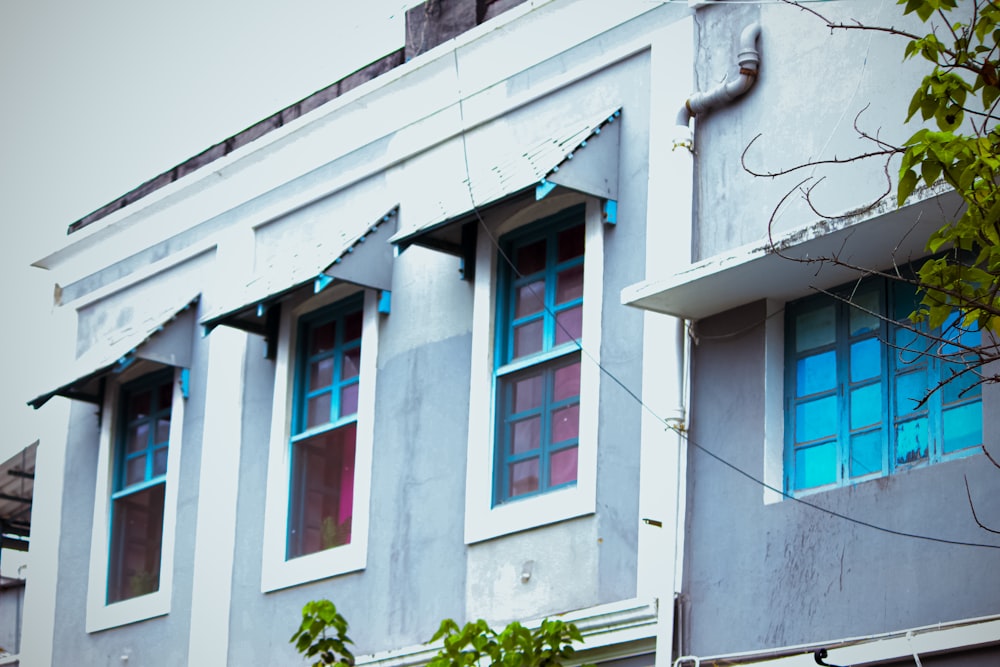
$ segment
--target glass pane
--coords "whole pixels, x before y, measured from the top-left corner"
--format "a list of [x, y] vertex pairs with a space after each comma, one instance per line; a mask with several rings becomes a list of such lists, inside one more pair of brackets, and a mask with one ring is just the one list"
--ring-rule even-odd
[[982, 444], [982, 409], [980, 401], [976, 401], [954, 408], [945, 410], [943, 415], [944, 429], [944, 452], [949, 453]]
[[850, 429], [856, 429], [875, 424], [881, 421], [882, 415], [881, 384], [876, 383], [852, 390], [850, 394]]
[[876, 338], [869, 338], [850, 344], [850, 380], [854, 382], [879, 376], [881, 372], [881, 342]]
[[555, 304], [561, 304], [575, 299], [579, 299], [583, 297], [583, 266], [579, 265], [562, 271], [557, 276]]
[[582, 306], [576, 307], [562, 311], [556, 314], [555, 344], [561, 344], [573, 340], [581, 339], [582, 333]]
[[357, 413], [359, 385], [358, 383], [353, 383], [342, 387], [340, 397], [340, 412], [339, 417], [342, 418]]
[[127, 461], [126, 466], [126, 478], [123, 488], [142, 482], [146, 480], [146, 471], [147, 455], [140, 455]]
[[898, 365], [920, 362], [923, 358], [922, 353], [926, 351], [931, 344], [927, 338], [916, 331], [903, 327], [894, 329], [893, 334], [893, 339], [895, 344], [895, 348], [891, 350]]
[[168, 447], [163, 447], [154, 451], [153, 458], [153, 476], [157, 477], [165, 474], [167, 470], [168, 452]]
[[804, 489], [836, 482], [836, 444], [831, 442], [815, 446], [796, 450], [795, 455], [795, 489]]
[[335, 322], [328, 322], [312, 329], [310, 337], [309, 354], [311, 356], [332, 350], [335, 343]]
[[952, 357], [960, 357], [967, 352], [967, 348], [975, 347], [981, 344], [981, 333], [977, 330], [968, 330], [961, 326], [958, 315], [952, 313], [946, 319], [941, 328], [941, 337], [948, 342], [941, 345], [940, 351], [942, 355]]
[[161, 418], [156, 421], [156, 427], [155, 444], [163, 444], [169, 442], [169, 436], [170, 418]]
[[341, 380], [347, 380], [358, 376], [359, 372], [361, 351], [360, 346], [344, 352], [342, 359]]
[[344, 338], [343, 343], [348, 343], [360, 339], [362, 334], [362, 327], [363, 321], [362, 316], [362, 312], [359, 310], [346, 315], [344, 318]]
[[821, 354], [806, 356], [798, 361], [796, 367], [797, 373], [796, 396], [803, 396], [832, 389], [836, 386], [836, 352], [832, 350]]
[[351, 424], [335, 430], [315, 436], [295, 444], [293, 451], [292, 472], [293, 488], [291, 492], [292, 506], [289, 518], [288, 557], [292, 558], [350, 543], [352, 528], [356, 438], [356, 424]]
[[542, 340], [543, 324], [541, 320], [536, 320], [514, 328], [514, 358], [518, 358], [526, 355], [535, 353], [542, 350]]
[[550, 466], [549, 483], [551, 487], [576, 481], [577, 477], [578, 457], [578, 452], [577, 447], [573, 446], [553, 453], [550, 459]]
[[949, 380], [942, 388], [942, 399], [946, 404], [965, 399], [972, 399], [981, 395], [980, 375], [973, 371], [965, 371], [965, 365], [945, 363], [942, 369], [942, 380]]
[[310, 391], [329, 386], [333, 381], [333, 375], [334, 359], [331, 357], [327, 357], [311, 364], [309, 372], [309, 387]]
[[795, 418], [796, 422], [795, 431], [796, 442], [804, 442], [834, 435], [837, 429], [837, 403], [836, 396], [829, 396], [820, 399], [801, 403], [796, 406]]
[[510, 454], [518, 454], [537, 449], [540, 445], [541, 420], [540, 416], [513, 423], [511, 428], [512, 434], [510, 448]]
[[173, 386], [173, 381], [171, 380], [163, 383], [158, 390], [158, 402], [157, 406], [158, 410], [162, 410], [170, 408], [172, 404]]
[[527, 377], [524, 377], [513, 382], [513, 409], [514, 413], [519, 413], [531, 409], [539, 407], [542, 400], [543, 378], [540, 374]]
[[544, 281], [536, 281], [521, 286], [516, 289], [515, 302], [515, 318], [521, 318], [531, 314], [539, 312], [544, 309], [544, 305], [545, 285]]
[[325, 392], [307, 400], [307, 413], [306, 428], [310, 428], [327, 423], [331, 421], [331, 393]]
[[852, 436], [850, 440], [850, 476], [857, 477], [882, 471], [882, 453], [881, 430], [876, 430]]
[[575, 404], [570, 406], [553, 411], [552, 416], [552, 444], [558, 443], [573, 439], [577, 439], [579, 434], [579, 405]]
[[879, 294], [878, 290], [873, 290], [855, 294], [850, 298], [854, 306], [849, 308], [849, 321], [850, 335], [853, 336], [872, 331], [877, 331], [880, 323], [877, 314], [882, 313], [879, 302]]
[[113, 603], [157, 591], [159, 587], [160, 559], [163, 526], [164, 484], [159, 484], [115, 500], [112, 505], [107, 602]]
[[517, 248], [515, 254], [515, 264], [517, 273], [521, 276], [527, 276], [541, 271], [545, 268], [546, 260], [546, 244], [544, 239]]
[[510, 465], [510, 497], [514, 497], [539, 490], [539, 459], [535, 458], [528, 460], [516, 462]]
[[896, 425], [896, 442], [895, 461], [897, 465], [901, 465], [913, 463], [926, 459], [928, 452], [928, 431], [926, 418], [921, 418]]
[[136, 419], [145, 418], [150, 414], [152, 393], [151, 391], [144, 391], [130, 395], [126, 416], [127, 421], [132, 421]]
[[585, 239], [584, 226], [581, 224], [565, 230], [558, 234], [558, 255], [557, 259], [560, 263], [576, 257], [583, 256], [585, 245]]
[[897, 321], [906, 320], [913, 311], [917, 309], [919, 302], [914, 287], [905, 283], [897, 282], [893, 282], [893, 288], [894, 306], [892, 316]]
[[[895, 406], [897, 417], [918, 410], [918, 403], [926, 397], [928, 391], [925, 372], [918, 370], [917, 371], [900, 375], [895, 378], [896, 387]], [[920, 410], [926, 409], [926, 405], [920, 405]]]
[[569, 398], [578, 396], [580, 392], [580, 361], [575, 362], [575, 363], [556, 369], [554, 376], [554, 391], [553, 400], [557, 402], [565, 400]]
[[803, 313], [796, 317], [795, 326], [796, 351], [802, 351], [830, 344], [835, 341], [835, 305], [831, 304], [821, 308]]
[[126, 453], [132, 453], [147, 448], [149, 444], [149, 423], [145, 422], [133, 426], [128, 429], [128, 435], [126, 443]]

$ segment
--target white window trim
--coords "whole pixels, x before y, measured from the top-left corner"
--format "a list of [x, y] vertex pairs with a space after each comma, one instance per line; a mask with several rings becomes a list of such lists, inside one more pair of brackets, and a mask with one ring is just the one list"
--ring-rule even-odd
[[301, 316], [349, 296], [356, 288], [345, 285], [333, 285], [321, 296], [296, 306], [282, 309], [276, 360], [276, 374], [268, 462], [262, 561], [261, 590], [265, 593], [366, 568], [369, 525], [369, 510], [375, 410], [375, 383], [377, 362], [379, 317], [376, 291], [365, 290], [364, 297], [356, 444], [355, 476], [351, 543], [286, 560], [290, 474], [289, 443], [294, 395], [294, 379], [298, 320]]
[[[599, 397], [601, 373], [599, 368], [603, 295], [604, 224], [599, 200], [570, 193], [560, 195], [554, 194], [513, 216], [489, 234], [480, 233], [477, 240], [472, 335], [472, 363], [470, 389], [469, 434], [466, 482], [465, 542], [469, 544], [593, 513], [596, 509], [596, 488]], [[493, 239], [520, 226], [551, 215], [580, 202], [586, 202], [585, 219], [584, 303], [583, 307], [580, 404], [580, 432], [578, 446], [578, 476], [576, 485], [493, 506], [495, 386], [493, 378], [498, 254]]]
[[174, 369], [173, 392], [171, 414], [161, 550], [159, 586], [158, 591], [113, 603], [107, 603], [112, 485], [116, 443], [120, 390], [119, 382], [108, 382], [102, 408], [97, 477], [88, 582], [86, 632], [91, 633], [168, 614], [170, 610], [175, 542], [175, 534], [185, 400], [181, 387], [181, 369]]

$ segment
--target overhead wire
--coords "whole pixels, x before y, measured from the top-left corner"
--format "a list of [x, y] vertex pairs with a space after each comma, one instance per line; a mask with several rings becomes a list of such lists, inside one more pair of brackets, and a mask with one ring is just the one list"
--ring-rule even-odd
[[[641, 396], [601, 363], [558, 319], [542, 297], [536, 291], [533, 285], [529, 284], [528, 288], [544, 310], [577, 347], [581, 354], [597, 367], [601, 373], [624, 391], [643, 410], [661, 424], [681, 437], [686, 443], [740, 475], [761, 487], [806, 507], [853, 524], [896, 536], [948, 545], [981, 548], [1000, 549], [1000, 544], [965, 541], [915, 533], [890, 528], [852, 517], [797, 496], [774, 486], [746, 471], [691, 438], [685, 427], [663, 417], [644, 401]], [[472, 191], [464, 112], [464, 99], [460, 84], [457, 48], [452, 51], [454, 60], [461, 139], [465, 173], [471, 208], [481, 229], [485, 233], [491, 244], [503, 261], [518, 278], [524, 277], [487, 225], [480, 212]], [[767, 315], [766, 320], [783, 311], [782, 309]], [[747, 329], [729, 335], [744, 334]]]

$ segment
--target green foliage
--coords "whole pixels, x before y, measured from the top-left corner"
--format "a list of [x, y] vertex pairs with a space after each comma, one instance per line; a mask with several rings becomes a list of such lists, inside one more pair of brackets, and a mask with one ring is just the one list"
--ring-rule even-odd
[[539, 628], [531, 630], [517, 622], [512, 622], [498, 633], [483, 620], [468, 623], [462, 628], [452, 619], [445, 619], [431, 641], [443, 640], [443, 647], [429, 663], [428, 667], [558, 667], [574, 656], [573, 642], [583, 642], [580, 631], [574, 624], [556, 620], [543, 620]]
[[926, 248], [934, 253], [947, 249], [944, 255], [924, 262], [918, 274], [922, 296], [919, 308], [910, 318], [936, 326], [957, 312], [961, 326], [1000, 331], [1000, 161], [1000, 127], [996, 110], [1000, 98], [999, 3], [977, 0], [962, 4], [960, 13], [956, 0], [898, 0], [906, 14], [915, 13], [923, 22], [938, 18], [937, 31], [909, 40], [904, 52], [905, 58], [924, 58], [933, 66], [911, 98], [906, 121], [916, 118], [933, 122], [937, 130], [925, 127], [913, 134], [903, 146], [897, 195], [900, 206], [918, 186], [931, 186], [941, 178], [955, 190], [965, 203], [960, 215], [931, 235]]
[[[309, 601], [303, 608], [301, 625], [289, 641], [294, 644], [297, 651], [307, 658], [314, 659], [311, 667], [321, 667], [325, 665], [343, 664], [349, 666], [354, 665], [354, 655], [346, 646], [353, 643], [347, 635], [348, 623], [330, 600]], [[332, 631], [334, 635], [328, 636], [328, 631]]]

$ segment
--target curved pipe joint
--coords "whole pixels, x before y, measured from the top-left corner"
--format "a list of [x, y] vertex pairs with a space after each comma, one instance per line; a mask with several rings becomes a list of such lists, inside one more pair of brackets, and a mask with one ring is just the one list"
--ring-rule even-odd
[[687, 128], [691, 117], [702, 115], [715, 108], [725, 105], [750, 90], [757, 78], [760, 59], [756, 44], [762, 28], [757, 21], [745, 27], [740, 35], [738, 60], [739, 66], [739, 77], [732, 81], [724, 81], [708, 92], [695, 92], [678, 112], [675, 123], [682, 128]]

